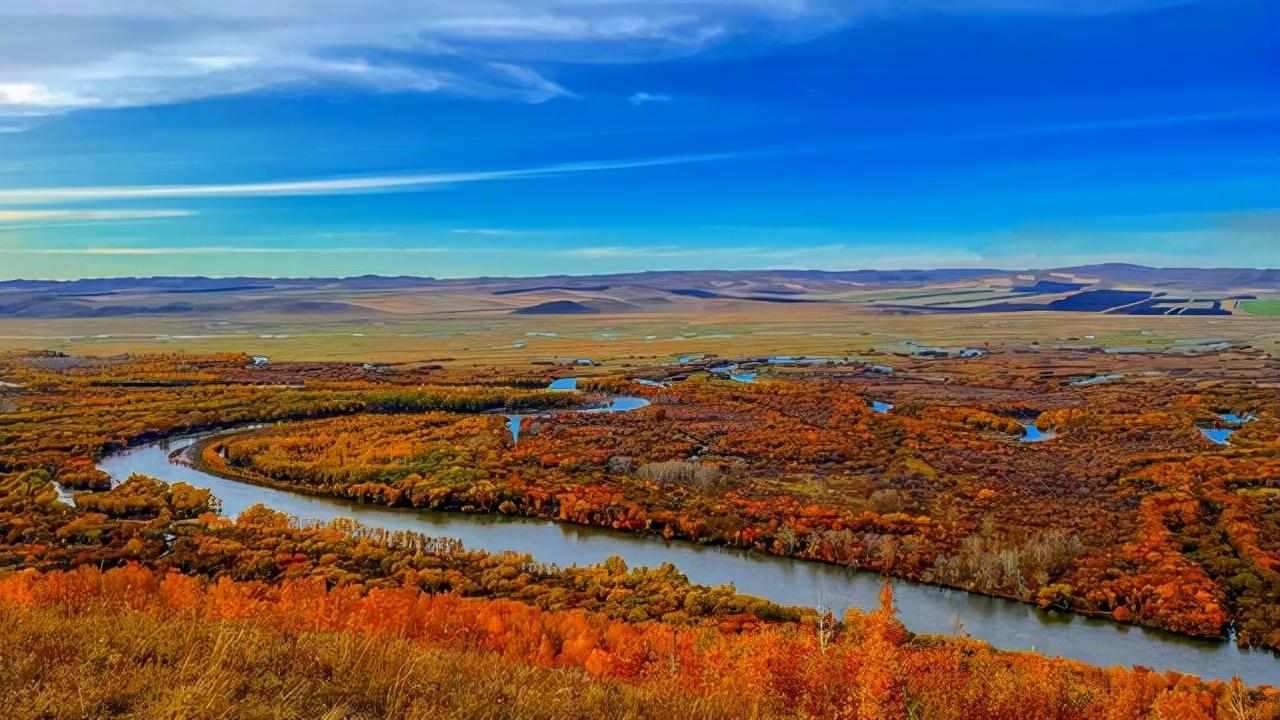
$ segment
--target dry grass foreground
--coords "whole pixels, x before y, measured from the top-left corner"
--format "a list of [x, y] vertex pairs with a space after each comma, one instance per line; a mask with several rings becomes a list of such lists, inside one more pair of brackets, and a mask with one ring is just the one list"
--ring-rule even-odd
[[[194, 623], [182, 618], [156, 618], [139, 613], [67, 615], [51, 609], [21, 609], [0, 604], [0, 677], [0, 716], [14, 720], [102, 718], [108, 716], [143, 718], [253, 718], [334, 720], [364, 718], [591, 720], [602, 718], [683, 718], [730, 719], [750, 716], [749, 704], [685, 696], [657, 686], [641, 687], [597, 678], [579, 669], [544, 669], [508, 662], [492, 654], [429, 647], [407, 641], [340, 633], [293, 633], [245, 623]], [[760, 718], [790, 716], [761, 714]]]
[[[161, 576], [133, 564], [103, 573], [84, 567], [69, 573], [25, 573], [7, 578], [0, 589], [0, 629], [8, 641], [0, 652], [0, 710], [15, 718], [173, 717], [476, 718], [829, 718], [843, 720], [971, 719], [1150, 720], [1268, 720], [1280, 712], [1275, 691], [1140, 669], [1101, 669], [1028, 653], [1000, 653], [979, 642], [910, 636], [894, 616], [892, 593], [886, 585], [878, 611], [848, 617], [839, 632], [782, 625], [739, 634], [610, 621], [589, 613], [544, 612], [518, 603], [423, 594], [410, 589], [358, 592], [326, 589], [316, 581], [287, 581], [277, 586], [221, 580], [213, 585], [174, 572]], [[559, 652], [548, 637], [566, 631]], [[599, 647], [583, 642], [597, 632]]]

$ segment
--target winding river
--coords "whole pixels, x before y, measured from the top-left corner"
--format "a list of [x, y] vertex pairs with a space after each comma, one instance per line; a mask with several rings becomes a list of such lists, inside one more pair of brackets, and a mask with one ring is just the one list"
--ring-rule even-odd
[[[325, 521], [339, 517], [350, 517], [368, 526], [458, 538], [468, 547], [495, 552], [513, 550], [530, 553], [539, 561], [563, 566], [598, 563], [613, 555], [622, 557], [631, 568], [673, 563], [695, 583], [711, 585], [731, 583], [741, 592], [784, 604], [832, 609], [839, 616], [848, 608], [874, 609], [881, 582], [880, 576], [832, 565], [724, 548], [528, 518], [440, 512], [359, 504], [344, 500], [310, 496], [224, 479], [169, 460], [170, 453], [191, 445], [208, 434], [150, 443], [105, 457], [98, 465], [119, 483], [135, 472], [209, 489], [222, 501], [224, 514], [233, 517], [257, 502], [300, 519]], [[1280, 684], [1280, 660], [1268, 652], [1241, 650], [1228, 641], [1198, 640], [1163, 632], [1065, 613], [1044, 611], [1027, 604], [897, 580], [893, 581], [900, 618], [912, 631], [937, 634], [966, 633], [1003, 649], [1026, 650], [1081, 660], [1098, 666], [1141, 665], [1158, 670], [1176, 670], [1218, 680], [1237, 675], [1248, 684]], [[622, 411], [644, 403], [640, 398], [617, 398], [608, 406], [595, 411]]]

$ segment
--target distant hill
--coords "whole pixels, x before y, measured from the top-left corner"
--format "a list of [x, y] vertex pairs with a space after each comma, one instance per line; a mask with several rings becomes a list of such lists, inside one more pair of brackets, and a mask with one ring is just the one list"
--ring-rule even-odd
[[363, 276], [342, 278], [162, 277], [89, 279], [68, 281], [14, 280], [0, 282], [0, 317], [45, 319], [188, 314], [231, 316], [248, 313], [354, 315], [447, 311], [534, 314], [653, 312], [698, 308], [703, 303], [841, 303], [865, 312], [906, 313], [945, 313], [1059, 311], [1141, 314], [1234, 314], [1241, 299], [1280, 298], [1280, 269], [1216, 268], [1160, 268], [1114, 263], [1039, 270], [970, 269], [701, 271], [663, 271], [584, 276], [441, 279], [405, 276]]
[[559, 300], [542, 303], [532, 306], [520, 308], [512, 311], [517, 314], [571, 314], [598, 313], [600, 310], [570, 300]]

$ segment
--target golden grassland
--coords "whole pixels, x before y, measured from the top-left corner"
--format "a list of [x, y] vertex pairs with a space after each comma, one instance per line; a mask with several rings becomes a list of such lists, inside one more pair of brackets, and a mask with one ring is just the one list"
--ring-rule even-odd
[[77, 355], [184, 351], [194, 353], [246, 352], [283, 360], [337, 360], [383, 362], [435, 361], [440, 362], [516, 364], [538, 361], [571, 362], [582, 357], [614, 367], [661, 361], [696, 352], [733, 356], [781, 354], [844, 356], [897, 347], [908, 340], [933, 345], [1025, 345], [1161, 349], [1195, 342], [1226, 341], [1247, 343], [1270, 354], [1280, 354], [1280, 322], [1263, 315], [1202, 316], [1140, 316], [1052, 312], [1035, 313], [890, 315], [827, 304], [784, 304], [707, 301], [700, 310], [582, 315], [514, 315], [504, 311], [424, 312], [290, 315], [236, 314], [233, 321], [213, 316], [171, 315], [81, 319], [0, 319], [0, 349], [55, 350]]
[[257, 623], [203, 623], [180, 617], [156, 617], [136, 612], [89, 611], [73, 615], [51, 608], [20, 608], [0, 603], [0, 678], [0, 716], [9, 719], [130, 717], [145, 718], [429, 718], [442, 720], [516, 717], [534, 720], [584, 720], [600, 718], [724, 718], [792, 716], [760, 711], [745, 700], [688, 696], [655, 686], [639, 686], [596, 677], [578, 669], [546, 669], [507, 661], [496, 654], [427, 646], [414, 642], [348, 633], [323, 633], [276, 630]]

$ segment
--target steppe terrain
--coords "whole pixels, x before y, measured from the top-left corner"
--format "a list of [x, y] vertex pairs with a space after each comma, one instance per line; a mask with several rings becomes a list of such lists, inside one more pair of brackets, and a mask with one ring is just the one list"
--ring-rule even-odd
[[729, 356], [776, 354], [840, 356], [909, 350], [910, 344], [951, 347], [978, 342], [1121, 350], [1246, 344], [1270, 352], [1280, 351], [1280, 328], [1269, 313], [1280, 296], [1280, 271], [1158, 270], [1136, 266], [1093, 267], [1028, 273], [974, 270], [825, 273], [796, 271], [646, 273], [616, 276], [446, 280], [371, 277], [336, 280], [303, 280], [172, 278], [0, 283], [0, 349], [35, 349], [102, 355], [130, 352], [247, 352], [280, 359], [361, 360], [375, 362], [593, 362], [618, 367], [706, 352]]

